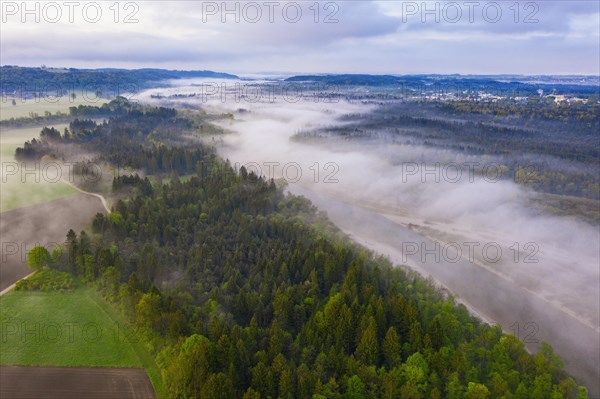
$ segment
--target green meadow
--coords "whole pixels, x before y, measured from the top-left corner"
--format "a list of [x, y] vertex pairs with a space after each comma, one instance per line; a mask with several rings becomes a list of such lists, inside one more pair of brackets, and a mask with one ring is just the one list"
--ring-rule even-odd
[[[0, 212], [16, 209], [26, 206], [42, 203], [78, 193], [74, 188], [57, 180], [60, 176], [55, 168], [51, 167], [44, 168], [33, 165], [29, 166], [32, 172], [28, 173], [21, 162], [15, 162], [14, 154], [17, 147], [22, 146], [25, 141], [38, 137], [42, 127], [30, 127], [10, 129], [0, 128], [0, 160], [2, 164], [2, 188], [0, 192]], [[55, 127], [61, 132], [67, 125], [56, 125]], [[61, 175], [67, 171], [60, 171]]]
[[64, 366], [91, 366], [140, 367], [141, 363], [130, 341], [134, 341], [130, 328], [120, 320], [115, 320], [93, 298], [94, 293], [90, 289], [81, 288], [64, 292], [13, 291], [0, 298], [0, 316], [1, 336], [0, 363], [15, 365]]
[[0, 365], [58, 366], [81, 367], [141, 367], [145, 369], [158, 395], [162, 397], [163, 388], [159, 370], [153, 358], [135, 329], [93, 289], [88, 287], [80, 287], [70, 291], [12, 291], [0, 297]]
[[100, 106], [108, 101], [102, 98], [96, 99], [92, 93], [85, 96], [80, 92], [76, 92], [75, 100], [68, 96], [58, 97], [51, 97], [53, 93], [50, 90], [47, 97], [39, 99], [28, 98], [26, 99], [16, 98], [13, 106], [13, 98], [0, 98], [0, 120], [7, 120], [13, 118], [26, 118], [30, 117], [32, 113], [43, 117], [45, 112], [50, 112], [55, 115], [57, 112], [68, 113], [70, 107], [82, 105]]

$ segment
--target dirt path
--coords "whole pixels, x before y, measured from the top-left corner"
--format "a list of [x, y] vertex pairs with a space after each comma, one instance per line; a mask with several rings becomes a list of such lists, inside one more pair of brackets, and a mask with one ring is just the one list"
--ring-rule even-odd
[[101, 202], [107, 213], [110, 213], [111, 211], [105, 198], [101, 195], [96, 193], [90, 192], [83, 190], [70, 182], [66, 180], [62, 179], [63, 182], [68, 185], [72, 187], [78, 191], [84, 194], [93, 196], [100, 199]]
[[91, 223], [93, 217], [98, 213], [105, 213], [106, 207], [101, 202], [89, 195], [83, 194], [76, 195], [0, 213], [0, 234], [2, 246], [0, 250], [0, 291], [3, 291], [22, 278], [32, 273], [26, 263], [27, 252], [37, 245], [42, 245], [51, 251], [55, 245], [63, 245], [68, 230], [72, 229], [78, 233]]
[[[77, 232], [90, 223], [94, 213], [89, 214], [83, 209], [85, 202], [89, 202], [90, 210], [99, 208], [92, 201], [79, 199], [78, 197], [85, 198], [83, 195], [98, 198], [105, 212], [110, 214], [110, 209], [106, 200], [102, 195], [83, 190], [66, 180], [61, 181], [80, 192], [82, 196], [69, 197], [41, 204], [29, 206], [1, 213], [0, 224], [0, 236], [2, 240], [2, 247], [0, 253], [0, 297], [13, 289], [17, 281], [32, 275], [31, 271], [26, 265], [26, 252], [36, 245], [45, 245], [50, 251], [54, 245], [62, 243], [69, 228], [73, 228]], [[77, 216], [89, 215], [88, 219]], [[60, 222], [67, 222], [62, 227]]]

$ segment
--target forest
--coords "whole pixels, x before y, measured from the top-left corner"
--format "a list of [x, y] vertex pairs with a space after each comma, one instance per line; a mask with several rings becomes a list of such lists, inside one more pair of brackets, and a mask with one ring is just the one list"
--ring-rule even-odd
[[[201, 146], [188, 147], [189, 139], [184, 138], [182, 132], [190, 132], [197, 128], [194, 121], [186, 118], [179, 117], [174, 109], [160, 108], [152, 108], [145, 110], [135, 106], [121, 96], [102, 107], [82, 106], [71, 108], [71, 115], [79, 115], [87, 119], [75, 118], [62, 133], [53, 128], [44, 127], [40, 134], [40, 138], [25, 142], [23, 147], [16, 148], [15, 158], [19, 160], [38, 160], [46, 155], [59, 159], [65, 159], [66, 145], [77, 145], [80, 150], [96, 154], [89, 162], [106, 162], [116, 167], [127, 167], [142, 171], [148, 174], [173, 174], [181, 175], [195, 172], [198, 163], [209, 149]], [[98, 122], [90, 118], [100, 115], [110, 116], [105, 121]]]
[[390, 89], [404, 95], [422, 95], [428, 93], [452, 93], [465, 98], [477, 95], [482, 92], [513, 96], [537, 96], [540, 90], [547, 93], [576, 95], [585, 98], [594, 98], [596, 102], [599, 96], [597, 80], [592, 79], [582, 84], [580, 76], [577, 83], [568, 80], [564, 81], [565, 76], [556, 77], [545, 76], [544, 82], [536, 82], [531, 77], [519, 76], [485, 75], [438, 75], [434, 74], [400, 75], [339, 74], [326, 74], [324, 75], [298, 75], [289, 77], [284, 80], [296, 84], [315, 83], [343, 92], [360, 87], [371, 89], [377, 88], [384, 89]]
[[170, 79], [201, 78], [237, 79], [237, 76], [225, 73], [209, 71], [183, 71], [148, 68], [133, 70], [113, 68], [95, 69], [55, 68], [43, 66], [39, 67], [25, 67], [6, 65], [0, 67], [0, 85], [2, 93], [10, 93], [14, 91], [23, 96], [30, 95], [37, 92], [43, 95], [55, 94], [57, 89], [65, 92], [80, 89], [88, 90], [92, 93], [99, 91], [103, 94], [113, 96], [128, 92], [137, 92], [143, 88], [156, 87], [157, 82]]
[[117, 201], [109, 215], [97, 214], [87, 232], [68, 231], [64, 247], [56, 247], [41, 266], [72, 274], [80, 282], [96, 287], [125, 317], [137, 326], [139, 335], [151, 349], [162, 374], [168, 397], [214, 399], [306, 398], [317, 399], [402, 398], [587, 399], [587, 391], [563, 370], [563, 362], [546, 343], [537, 354], [529, 354], [519, 339], [473, 317], [448, 294], [416, 274], [349, 242], [307, 199], [286, 194], [283, 186], [232, 166], [199, 141], [182, 140], [181, 133], [194, 129], [194, 124], [173, 110], [121, 103], [122, 114], [104, 122], [78, 121], [62, 133], [47, 128], [39, 140], [27, 144], [16, 154], [25, 159], [48, 155], [60, 157], [60, 143], [68, 143], [84, 149], [92, 148], [104, 160], [151, 173], [194, 173], [186, 182], [175, 178], [168, 183], [149, 185], [147, 180], [134, 175], [113, 180], [115, 191], [126, 185], [138, 185], [129, 199]]
[[[345, 125], [298, 133], [297, 138], [309, 140], [339, 138], [346, 140], [387, 141], [409, 146], [419, 145], [435, 149], [450, 149], [458, 158], [475, 157], [482, 163], [494, 162], [502, 166], [504, 172], [503, 177], [527, 186], [541, 193], [569, 196], [586, 200], [595, 200], [595, 210], [590, 219], [599, 221], [598, 206], [600, 182], [597, 171], [600, 160], [600, 151], [597, 144], [597, 134], [600, 127], [600, 104], [592, 103], [556, 104], [551, 100], [537, 98], [524, 103], [513, 100], [495, 101], [440, 101], [404, 102], [379, 106], [370, 113], [346, 115], [343, 119]], [[434, 162], [439, 159], [429, 159], [424, 155], [423, 162]]]

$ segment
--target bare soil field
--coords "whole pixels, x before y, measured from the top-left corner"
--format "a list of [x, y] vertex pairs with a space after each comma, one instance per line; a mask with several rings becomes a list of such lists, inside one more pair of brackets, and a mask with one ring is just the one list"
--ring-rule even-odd
[[55, 245], [61, 245], [65, 242], [67, 230], [72, 229], [78, 233], [91, 223], [93, 216], [97, 213], [105, 213], [105, 209], [100, 199], [94, 196], [85, 194], [81, 194], [0, 213], [0, 238], [1, 242], [0, 259], [0, 292], [32, 272], [27, 266], [26, 259], [27, 251], [37, 245], [42, 245], [51, 251]]
[[39, 398], [54, 399], [115, 399], [152, 399], [156, 397], [149, 379], [144, 369], [110, 368], [88, 368], [46, 367], [2, 366], [0, 370], [0, 397], [16, 399], [35, 399]]

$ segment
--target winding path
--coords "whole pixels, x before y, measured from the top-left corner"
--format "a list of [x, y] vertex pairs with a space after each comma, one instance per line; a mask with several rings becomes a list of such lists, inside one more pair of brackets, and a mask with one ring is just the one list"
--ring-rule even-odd
[[86, 191], [78, 187], [72, 183], [66, 180], [62, 179], [61, 181], [75, 189], [81, 193], [93, 196], [99, 198], [101, 202], [107, 213], [110, 213], [111, 211], [106, 200], [102, 195], [95, 193]]
[[[72, 183], [66, 180], [61, 180], [66, 184], [72, 187], [76, 190], [83, 194], [89, 195], [95, 197], [99, 199], [104, 209], [108, 213], [110, 213], [110, 209], [106, 200], [102, 195], [83, 190], [78, 187]], [[16, 281], [12, 284], [5, 288], [0, 291], [0, 297], [7, 293], [14, 289], [17, 282], [21, 280], [32, 276], [36, 272], [32, 272]], [[54, 242], [56, 240], [46, 238], [44, 241], [41, 237], [38, 241], [50, 242]], [[2, 265], [5, 267], [7, 265]], [[19, 222], [18, 220], [15, 222]]]

